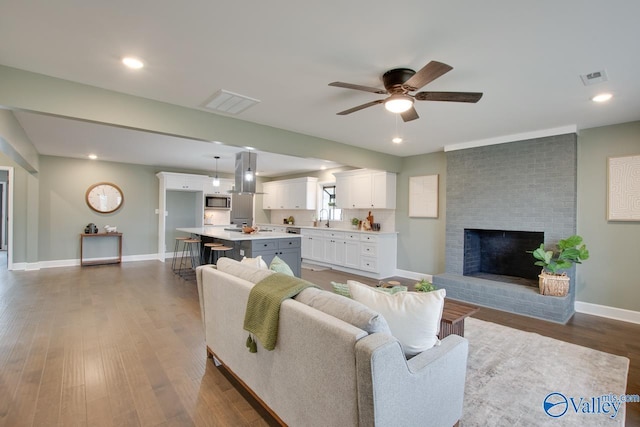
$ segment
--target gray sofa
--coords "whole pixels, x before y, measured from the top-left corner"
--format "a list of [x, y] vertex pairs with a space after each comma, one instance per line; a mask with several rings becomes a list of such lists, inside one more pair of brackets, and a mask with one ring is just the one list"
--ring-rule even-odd
[[[436, 346], [407, 360], [398, 341], [391, 334], [377, 332], [371, 333], [338, 318], [347, 313], [371, 311], [363, 305], [347, 298], [313, 288], [305, 289], [296, 299], [285, 300], [281, 306], [277, 344], [273, 351], [267, 351], [258, 345], [258, 353], [250, 353], [245, 346], [248, 334], [243, 329], [244, 314], [249, 293], [253, 285], [272, 272], [247, 266], [229, 259], [220, 259], [217, 269], [210, 266], [198, 267], [197, 279], [207, 350], [217, 363], [221, 363], [247, 387], [284, 425], [297, 426], [452, 426], [461, 418], [462, 412], [468, 345], [467, 340], [452, 334]], [[308, 300], [321, 308], [328, 299], [343, 305], [336, 317], [299, 301]], [[378, 315], [372, 312], [368, 327], [375, 322]]]

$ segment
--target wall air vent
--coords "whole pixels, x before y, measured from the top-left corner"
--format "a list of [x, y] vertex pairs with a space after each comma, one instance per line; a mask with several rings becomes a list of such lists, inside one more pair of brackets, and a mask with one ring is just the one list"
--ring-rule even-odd
[[581, 79], [584, 85], [587, 86], [608, 81], [608, 77], [605, 69], [596, 71], [586, 74], [580, 76]]
[[260, 102], [259, 100], [220, 89], [205, 104], [204, 107], [214, 111], [229, 114], [238, 114], [256, 104]]

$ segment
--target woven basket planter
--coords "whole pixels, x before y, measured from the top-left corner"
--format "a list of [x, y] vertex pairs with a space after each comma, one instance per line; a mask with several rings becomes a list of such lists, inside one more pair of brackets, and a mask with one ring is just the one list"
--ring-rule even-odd
[[547, 273], [543, 271], [539, 276], [539, 287], [541, 295], [558, 296], [565, 296], [568, 294], [570, 279], [571, 278], [564, 273], [561, 275], [555, 275]]

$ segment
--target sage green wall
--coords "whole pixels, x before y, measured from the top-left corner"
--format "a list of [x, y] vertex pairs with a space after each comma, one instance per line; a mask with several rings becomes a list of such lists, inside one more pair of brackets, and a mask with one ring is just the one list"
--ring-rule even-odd
[[22, 263], [27, 262], [27, 238], [28, 218], [27, 214], [28, 194], [28, 182], [31, 178], [29, 173], [4, 153], [0, 151], [0, 166], [14, 167], [14, 172], [13, 219], [12, 231], [13, 233], [13, 263]]
[[186, 233], [177, 232], [175, 228], [196, 227], [195, 205], [196, 207], [196, 197], [202, 197], [202, 193], [179, 191], [166, 191], [166, 209], [168, 213], [165, 224], [165, 241], [166, 251], [173, 252], [175, 247], [175, 237], [180, 236], [185, 236]]
[[[398, 269], [427, 274], [436, 274], [445, 272], [445, 234], [446, 212], [446, 158], [444, 152], [407, 157], [403, 158], [402, 169], [398, 175], [396, 184], [397, 194], [395, 224], [398, 232], [397, 257], [397, 265]], [[439, 218], [409, 218], [409, 178], [413, 176], [434, 175], [439, 175], [438, 191], [439, 195]]]
[[22, 167], [31, 173], [37, 172], [39, 168], [39, 156], [37, 151], [15, 117], [12, 111], [8, 110], [0, 109], [0, 151], [4, 153]]
[[[39, 229], [40, 242], [38, 256], [40, 261], [79, 259], [79, 235], [88, 223], [94, 223], [101, 229], [106, 225], [117, 226], [119, 231], [123, 232], [123, 255], [143, 255], [157, 253], [157, 216], [154, 211], [158, 206], [158, 178], [154, 175], [158, 172], [153, 167], [127, 164], [48, 156], [40, 156]], [[111, 214], [99, 214], [90, 209], [85, 202], [86, 191], [90, 185], [104, 181], [114, 183], [120, 187], [124, 194], [124, 202], [122, 208]], [[22, 190], [16, 190], [16, 195], [20, 194]], [[16, 220], [21, 216], [17, 213]]]
[[576, 300], [586, 302], [636, 311], [640, 311], [640, 222], [610, 222], [606, 221], [607, 193], [607, 158], [634, 155], [640, 155], [640, 121], [618, 125], [595, 128], [581, 131], [578, 138], [578, 169], [577, 232], [584, 238], [590, 252], [590, 259], [577, 267], [577, 291]]
[[218, 141], [235, 146], [251, 145], [257, 149], [286, 155], [321, 158], [355, 166], [398, 171], [402, 158], [324, 139], [214, 114], [194, 108], [188, 108], [120, 93], [0, 65], [0, 106], [67, 117], [96, 122], [207, 141]]

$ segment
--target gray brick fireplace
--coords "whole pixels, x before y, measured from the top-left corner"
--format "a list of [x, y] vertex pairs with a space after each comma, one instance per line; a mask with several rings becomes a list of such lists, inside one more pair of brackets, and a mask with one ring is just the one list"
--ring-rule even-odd
[[[490, 233], [506, 235], [512, 232], [535, 236], [549, 246], [576, 232], [576, 202], [577, 138], [574, 133], [556, 136], [448, 152], [447, 157], [446, 222], [446, 273], [434, 276], [434, 285], [446, 289], [448, 297], [519, 314], [564, 323], [574, 314], [575, 288], [573, 269], [568, 273], [571, 277], [570, 293], [565, 297], [541, 296], [537, 288], [528, 283], [501, 278], [499, 274], [487, 274], [469, 269], [476, 261], [468, 262], [465, 275], [465, 240], [467, 256], [480, 256], [469, 254], [476, 238], [468, 230], [485, 230]], [[490, 247], [489, 252], [496, 252], [494, 247]]]

